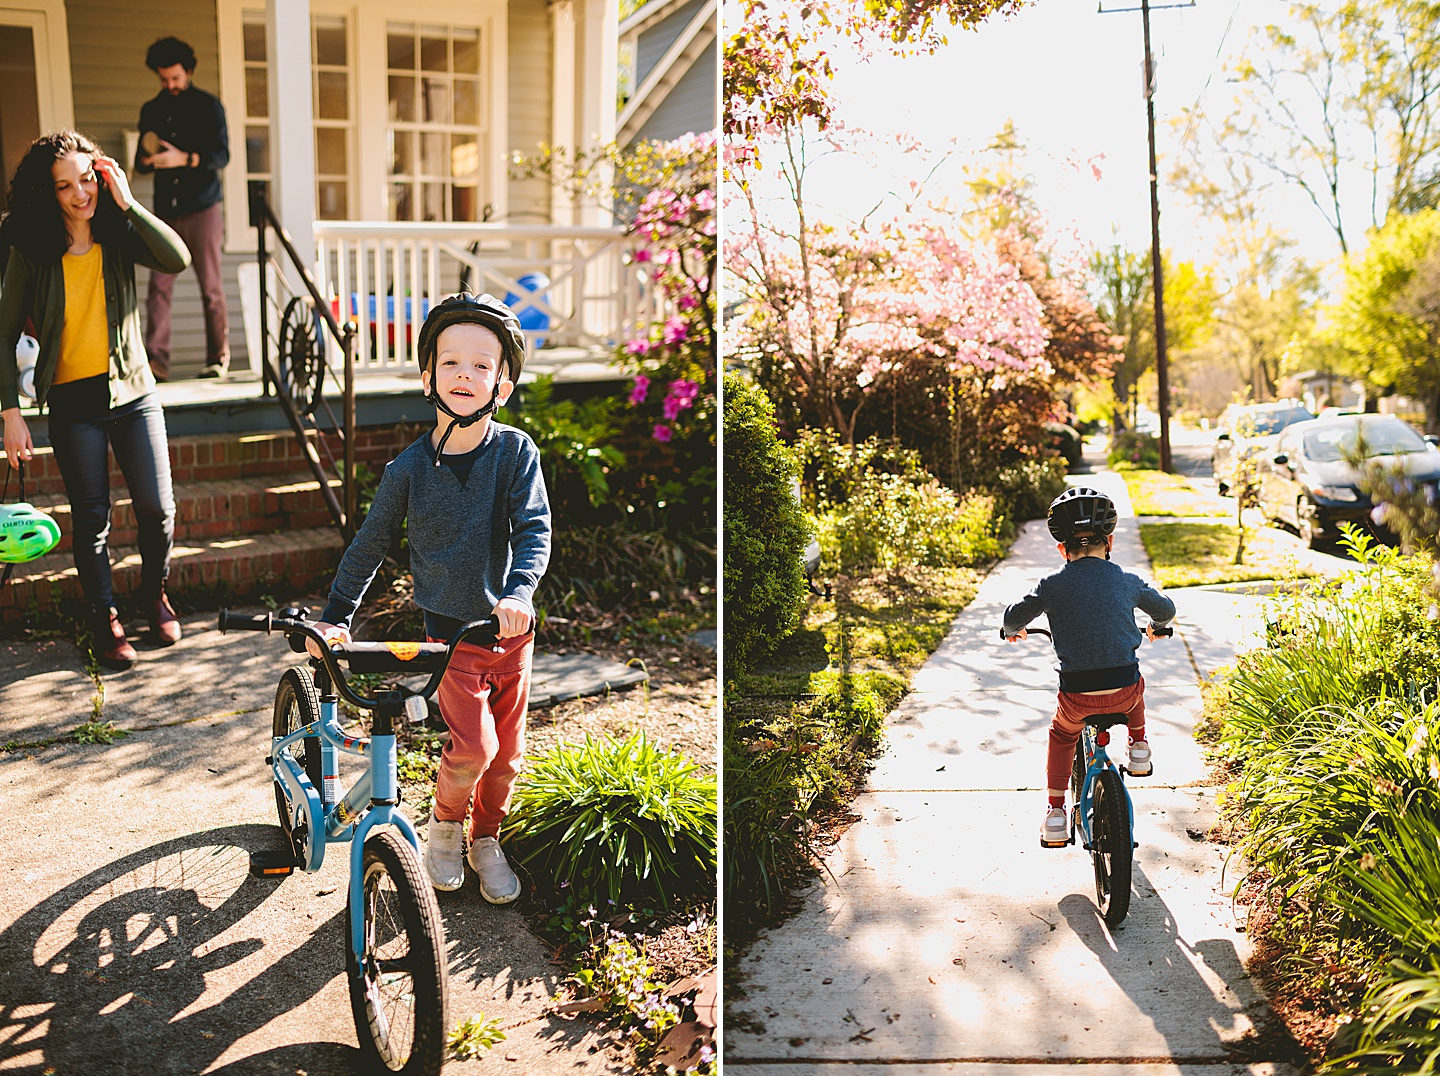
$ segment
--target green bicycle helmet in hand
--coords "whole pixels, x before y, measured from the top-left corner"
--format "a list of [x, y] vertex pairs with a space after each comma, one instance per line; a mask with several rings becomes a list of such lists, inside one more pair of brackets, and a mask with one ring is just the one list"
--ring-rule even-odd
[[53, 550], [59, 543], [61, 536], [60, 528], [52, 517], [25, 502], [0, 505], [0, 563], [13, 564], [30, 562]]

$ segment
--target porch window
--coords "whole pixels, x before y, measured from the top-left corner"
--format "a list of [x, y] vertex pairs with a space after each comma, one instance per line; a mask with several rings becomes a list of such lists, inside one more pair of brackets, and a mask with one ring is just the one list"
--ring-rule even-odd
[[483, 118], [488, 114], [480, 77], [481, 38], [479, 28], [389, 21], [387, 27], [388, 138], [389, 144], [387, 199], [389, 219], [399, 221], [474, 221], [482, 219], [481, 162], [489, 160], [488, 130]]
[[[312, 15], [312, 83], [315, 123], [316, 209], [318, 219], [348, 219], [351, 200], [352, 167], [350, 163], [354, 132], [348, 18], [344, 15]], [[272, 179], [267, 71], [268, 61], [264, 10], [244, 10], [242, 23], [245, 89], [245, 162], [247, 180]]]

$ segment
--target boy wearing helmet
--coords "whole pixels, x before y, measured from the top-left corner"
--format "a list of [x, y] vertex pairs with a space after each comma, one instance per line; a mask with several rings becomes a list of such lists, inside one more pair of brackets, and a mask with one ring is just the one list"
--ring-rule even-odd
[[[370, 510], [343, 557], [318, 628], [328, 640], [349, 640], [348, 626], [385, 554], [407, 520], [415, 602], [423, 609], [428, 638], [446, 642], [467, 622], [496, 616], [501, 639], [492, 647], [461, 643], [435, 696], [451, 733], [441, 757], [424, 859], [434, 888], [448, 892], [463, 887], [467, 860], [479, 877], [481, 893], [489, 903], [506, 904], [519, 896], [520, 885], [497, 842], [522, 757], [533, 639], [533, 594], [549, 562], [552, 521], [537, 448], [527, 433], [489, 418], [513, 391], [525, 358], [525, 341], [515, 314], [492, 296], [461, 293], [433, 307], [420, 330], [417, 349], [425, 398], [436, 407], [436, 426], [387, 465]], [[471, 797], [469, 853], [465, 852], [464, 822]]]
[[1144, 683], [1135, 654], [1142, 638], [1132, 611], [1138, 607], [1152, 618], [1144, 634], [1154, 640], [1153, 626], [1165, 627], [1175, 616], [1174, 602], [1141, 579], [1110, 561], [1118, 512], [1108, 495], [1090, 488], [1071, 487], [1050, 505], [1047, 522], [1066, 565], [1041, 579], [1022, 600], [1006, 608], [1001, 629], [1009, 642], [1026, 638], [1025, 624], [1047, 613], [1058, 659], [1059, 685], [1057, 710], [1051, 725], [1047, 761], [1048, 806], [1041, 832], [1041, 846], [1056, 847], [1069, 843], [1065, 793], [1078, 740], [1086, 715], [1101, 713], [1126, 713], [1129, 736], [1128, 770], [1133, 777], [1148, 776], [1153, 772], [1152, 754], [1145, 734]]

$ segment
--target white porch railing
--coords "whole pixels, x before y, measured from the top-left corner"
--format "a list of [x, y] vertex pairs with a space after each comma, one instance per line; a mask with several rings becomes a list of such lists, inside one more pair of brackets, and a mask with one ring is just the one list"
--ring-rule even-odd
[[341, 222], [316, 222], [317, 278], [322, 293], [330, 297], [339, 319], [353, 318], [357, 322], [356, 372], [397, 370], [409, 367], [419, 327], [431, 305], [467, 286], [474, 293], [488, 292], [512, 304], [533, 346], [613, 349], [660, 317], [660, 302], [647, 271], [651, 263], [634, 261], [633, 254], [642, 245], [619, 228], [427, 223]]

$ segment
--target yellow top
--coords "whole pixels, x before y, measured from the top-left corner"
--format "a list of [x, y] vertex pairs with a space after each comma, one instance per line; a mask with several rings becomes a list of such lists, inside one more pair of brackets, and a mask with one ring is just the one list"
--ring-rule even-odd
[[65, 308], [59, 359], [52, 384], [58, 384], [109, 373], [108, 327], [101, 246], [95, 242], [84, 255], [63, 255]]

